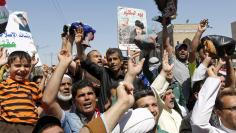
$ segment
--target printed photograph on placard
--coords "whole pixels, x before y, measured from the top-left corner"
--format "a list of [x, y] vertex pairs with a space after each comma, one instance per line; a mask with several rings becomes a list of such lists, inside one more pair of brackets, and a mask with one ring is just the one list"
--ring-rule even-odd
[[141, 34], [146, 34], [147, 32], [147, 27], [146, 12], [145, 10], [133, 8], [123, 7], [118, 7], [118, 44], [120, 49], [123, 50], [127, 50], [127, 46], [128, 47], [132, 50], [139, 50], [137, 46], [134, 43], [134, 39], [136, 35]]

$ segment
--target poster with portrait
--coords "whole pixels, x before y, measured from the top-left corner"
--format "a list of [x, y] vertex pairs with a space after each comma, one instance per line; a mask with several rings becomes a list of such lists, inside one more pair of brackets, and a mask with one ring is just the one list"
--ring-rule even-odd
[[[38, 58], [39, 58], [36, 47], [34, 43], [33, 39], [29, 26], [28, 20], [27, 13], [22, 11], [16, 11], [11, 13], [10, 13], [7, 24], [5, 32], [0, 34], [0, 47], [4, 47], [7, 48], [9, 54], [14, 51], [19, 50], [24, 51], [30, 54], [31, 56], [34, 52], [37, 59]], [[37, 65], [41, 65], [40, 59], [39, 62]]]
[[118, 45], [121, 50], [127, 50], [127, 46], [128, 48], [129, 46], [130, 50], [139, 50], [139, 49], [134, 43], [134, 39], [137, 34], [146, 34], [147, 32], [147, 27], [146, 12], [145, 10], [133, 8], [123, 7], [118, 7], [117, 15], [118, 17]]

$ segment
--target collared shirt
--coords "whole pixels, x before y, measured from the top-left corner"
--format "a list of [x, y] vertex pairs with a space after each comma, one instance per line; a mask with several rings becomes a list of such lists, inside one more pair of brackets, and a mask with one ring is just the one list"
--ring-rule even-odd
[[42, 97], [42, 90], [38, 88], [38, 85], [33, 82], [27, 82], [29, 81], [22, 82], [18, 82], [9, 78], [4, 81], [0, 83], [0, 103], [1, 111], [0, 120], [13, 123], [21, 123], [34, 124], [37, 122], [39, 115], [38, 117], [38, 112], [36, 104], [41, 101]]
[[236, 131], [234, 130], [230, 130], [232, 129], [227, 128], [222, 124], [221, 123], [220, 128], [221, 128], [228, 133], [236, 133]]
[[[63, 111], [62, 113], [61, 124], [63, 128], [65, 133], [78, 133], [79, 131], [83, 126], [83, 125], [88, 123], [89, 121], [86, 116], [83, 115], [75, 110], [71, 110], [71, 112], [67, 112]], [[94, 113], [95, 118], [98, 118], [96, 117], [100, 116], [100, 111], [99, 113], [97, 109], [96, 109]]]

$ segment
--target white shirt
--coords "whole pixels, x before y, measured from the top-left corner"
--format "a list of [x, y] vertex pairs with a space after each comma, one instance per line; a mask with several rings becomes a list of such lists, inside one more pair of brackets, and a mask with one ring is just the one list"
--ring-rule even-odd
[[193, 84], [198, 81], [202, 80], [206, 78], [206, 75], [207, 67], [205, 66], [201, 63], [198, 67], [199, 68], [195, 69], [194, 73], [191, 79], [192, 80], [191, 85], [193, 88]]
[[202, 87], [199, 93], [197, 102], [196, 103], [193, 109], [192, 115], [191, 118], [191, 122], [192, 132], [195, 133], [236, 133], [236, 131], [233, 131], [228, 129], [222, 125], [220, 126], [222, 127], [217, 128], [210, 125], [209, 120], [211, 116], [212, 111], [215, 103], [216, 97], [220, 88], [220, 79], [218, 78], [208, 77]]
[[173, 109], [171, 109], [172, 112], [171, 113], [167, 111], [164, 108], [163, 110], [158, 121], [158, 124], [162, 130], [164, 130], [170, 133], [179, 133], [179, 129], [181, 124], [182, 118], [178, 112], [177, 112]]

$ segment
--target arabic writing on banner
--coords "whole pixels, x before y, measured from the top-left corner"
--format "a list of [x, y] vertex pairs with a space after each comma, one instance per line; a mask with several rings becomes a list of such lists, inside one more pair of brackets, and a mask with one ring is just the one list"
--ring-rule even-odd
[[128, 47], [132, 50], [139, 50], [139, 49], [134, 43], [134, 39], [137, 34], [146, 34], [147, 32], [147, 27], [146, 12], [145, 10], [133, 8], [123, 7], [118, 7], [118, 44], [120, 49], [123, 50], [127, 50], [127, 46]]
[[[5, 47], [7, 48], [9, 53], [10, 53], [17, 50], [25, 51], [29, 53], [31, 55], [34, 53], [36, 53], [36, 58], [39, 58], [39, 55], [37, 54], [37, 50], [35, 45], [34, 44], [33, 38], [31, 33], [30, 30], [28, 23], [27, 12], [17, 11], [12, 13], [9, 16], [7, 25], [6, 30], [5, 32], [0, 34], [0, 47]], [[41, 64], [40, 60], [39, 63], [36, 65], [41, 65]]]

